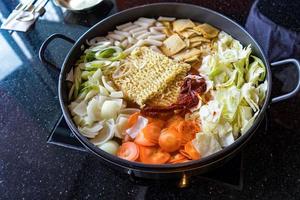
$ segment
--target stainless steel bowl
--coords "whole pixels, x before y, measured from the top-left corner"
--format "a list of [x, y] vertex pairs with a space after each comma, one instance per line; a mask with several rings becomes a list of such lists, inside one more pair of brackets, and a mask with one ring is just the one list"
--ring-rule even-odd
[[104, 0], [53, 0], [55, 4], [56, 5], [70, 11], [76, 12], [80, 12], [89, 11], [103, 3]]

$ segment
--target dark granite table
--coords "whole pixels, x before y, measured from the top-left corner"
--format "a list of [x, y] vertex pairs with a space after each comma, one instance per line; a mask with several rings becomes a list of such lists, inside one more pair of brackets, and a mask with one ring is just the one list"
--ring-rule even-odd
[[[168, 187], [158, 184], [147, 187], [132, 184], [126, 177], [120, 176], [111, 169], [106, 167], [98, 158], [90, 154], [46, 144], [46, 140], [55, 123], [61, 114], [57, 93], [57, 87], [58, 75], [42, 65], [38, 59], [38, 49], [45, 38], [51, 34], [57, 32], [65, 34], [76, 39], [101, 17], [93, 17], [89, 20], [63, 11], [50, 1], [46, 7], [46, 14], [40, 18], [31, 31], [23, 33], [0, 31], [0, 199], [145, 199], [279, 199], [300, 199], [300, 158], [299, 154], [300, 146], [300, 125], [299, 121], [300, 109], [299, 103], [300, 95], [285, 102], [272, 106], [270, 113], [270, 125], [267, 132], [258, 132], [244, 152], [244, 183], [242, 191], [231, 189], [209, 181], [193, 181], [188, 189], [180, 189], [173, 187]], [[194, 3], [211, 8], [227, 15], [243, 25], [253, 2], [249, 0], [240, 1], [236, 0], [225, 1], [217, 0], [205, 0], [201, 1], [184, 1]], [[68, 45], [57, 43], [50, 46], [51, 52], [60, 52], [47, 55], [56, 60], [59, 65], [70, 47]], [[280, 6], [268, 6], [268, 1], [263, 1], [264, 13], [271, 13], [276, 17], [276, 13], [284, 14], [286, 9], [291, 10], [289, 3], [280, 3]], [[6, 18], [19, 1], [3, 0], [0, 3], [0, 21]], [[299, 23], [299, 15], [289, 11], [283, 25], [297, 31], [295, 24]], [[123, 9], [145, 3], [156, 2], [158, 1], [119, 1], [117, 9]], [[280, 23], [278, 16], [275, 23]], [[275, 7], [280, 10], [271, 10]]]

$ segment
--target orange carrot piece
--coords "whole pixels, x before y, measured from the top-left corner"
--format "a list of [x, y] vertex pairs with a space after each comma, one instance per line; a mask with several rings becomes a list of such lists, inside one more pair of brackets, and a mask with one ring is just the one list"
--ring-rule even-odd
[[170, 154], [157, 147], [151, 147], [139, 146], [140, 152], [140, 160], [142, 163], [149, 164], [162, 164], [167, 162], [170, 158]]
[[118, 156], [119, 157], [130, 161], [134, 161], [138, 159], [139, 155], [139, 149], [137, 145], [133, 142], [126, 142], [122, 144], [118, 150], [117, 154]]
[[144, 137], [149, 141], [157, 144], [158, 142], [159, 137], [161, 132], [161, 129], [157, 124], [151, 123], [149, 124], [144, 128], [143, 128], [142, 132], [144, 133]]
[[197, 132], [198, 133], [200, 131], [200, 127], [195, 121], [187, 120], [189, 121], [184, 121], [180, 122], [180, 124], [176, 127], [178, 127], [178, 131], [182, 134], [182, 145], [184, 145], [188, 142], [194, 139]]
[[189, 142], [185, 144], [184, 149], [185, 153], [187, 153], [189, 155], [191, 159], [196, 160], [200, 159], [201, 157], [200, 153], [197, 151], [192, 143], [192, 141], [189, 141]]
[[192, 159], [190, 155], [183, 149], [181, 149], [179, 150], [180, 154], [184, 155], [185, 157], [191, 160]]
[[190, 120], [184, 120], [183, 122], [182, 120], [178, 126], [178, 131], [182, 133], [198, 133], [200, 131], [200, 127], [197, 123], [197, 122]]
[[171, 157], [169, 161], [168, 162], [172, 164], [186, 162], [184, 161], [188, 161], [187, 157], [186, 157], [182, 154], [180, 153], [178, 153], [172, 156]]
[[142, 130], [136, 137], [134, 141], [135, 143], [143, 146], [155, 146], [156, 143], [149, 141], [145, 136], [144, 132]]
[[159, 137], [159, 144], [162, 149], [167, 152], [173, 152], [179, 149], [181, 145], [181, 134], [174, 128], [169, 128], [162, 130], [162, 131]]

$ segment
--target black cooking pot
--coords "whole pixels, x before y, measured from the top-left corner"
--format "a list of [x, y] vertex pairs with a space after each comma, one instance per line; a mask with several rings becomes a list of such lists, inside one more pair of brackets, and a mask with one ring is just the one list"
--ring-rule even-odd
[[[300, 76], [300, 66], [298, 61], [294, 59], [288, 59], [269, 64], [262, 50], [253, 38], [245, 30], [245, 29], [230, 19], [219, 13], [199, 6], [177, 3], [158, 3], [133, 8], [126, 10], [111, 16], [98, 23], [91, 28], [76, 41], [60, 34], [51, 35], [41, 46], [39, 55], [42, 62], [46, 63], [54, 69], [60, 70], [59, 83], [59, 99], [63, 114], [70, 128], [74, 134], [87, 149], [95, 154], [100, 158], [111, 164], [115, 167], [129, 174], [134, 177], [139, 177], [152, 179], [165, 178], [173, 178], [186, 177], [196, 174], [206, 172], [211, 169], [222, 164], [234, 156], [237, 152], [241, 150], [253, 135], [260, 123], [270, 103], [278, 102], [291, 97], [297, 93], [300, 88], [300, 81], [298, 80], [296, 88], [290, 93], [271, 99], [270, 98], [272, 81], [271, 76], [270, 65], [275, 66], [289, 63], [293, 63], [296, 67]], [[265, 101], [252, 127], [243, 135], [236, 140], [233, 144], [214, 154], [200, 160], [196, 160], [186, 163], [174, 164], [152, 165], [127, 161], [107, 153], [90, 143], [88, 139], [81, 135], [73, 121], [67, 106], [69, 104], [68, 97], [68, 91], [66, 75], [74, 65], [77, 59], [83, 54], [85, 42], [93, 37], [106, 35], [108, 31], [114, 30], [117, 25], [122, 24], [126, 22], [133, 21], [140, 17], [157, 17], [160, 16], [166, 16], [180, 18], [190, 18], [191, 20], [208, 23], [228, 33], [241, 42], [245, 46], [251, 44], [253, 54], [262, 59], [266, 67], [267, 73], [266, 78], [268, 82], [268, 88]], [[46, 60], [44, 56], [45, 50], [50, 42], [56, 38], [63, 39], [74, 44], [65, 59], [61, 68], [57, 67], [50, 62]]]

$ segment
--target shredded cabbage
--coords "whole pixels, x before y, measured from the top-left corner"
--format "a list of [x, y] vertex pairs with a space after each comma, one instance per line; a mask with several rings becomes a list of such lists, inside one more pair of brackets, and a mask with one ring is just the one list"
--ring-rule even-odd
[[209, 155], [217, 150], [219, 146], [225, 147], [233, 143], [236, 138], [241, 134], [246, 133], [248, 129], [252, 126], [260, 110], [260, 106], [263, 104], [266, 94], [267, 88], [266, 73], [266, 69], [262, 61], [258, 57], [251, 56], [251, 50], [250, 46], [244, 48], [240, 43], [225, 32], [220, 32], [216, 47], [216, 52], [205, 57], [199, 70], [206, 77], [213, 83], [213, 87], [211, 88], [211, 92], [213, 99], [199, 109], [199, 113], [202, 126], [203, 133], [199, 133], [193, 142], [203, 157]]

